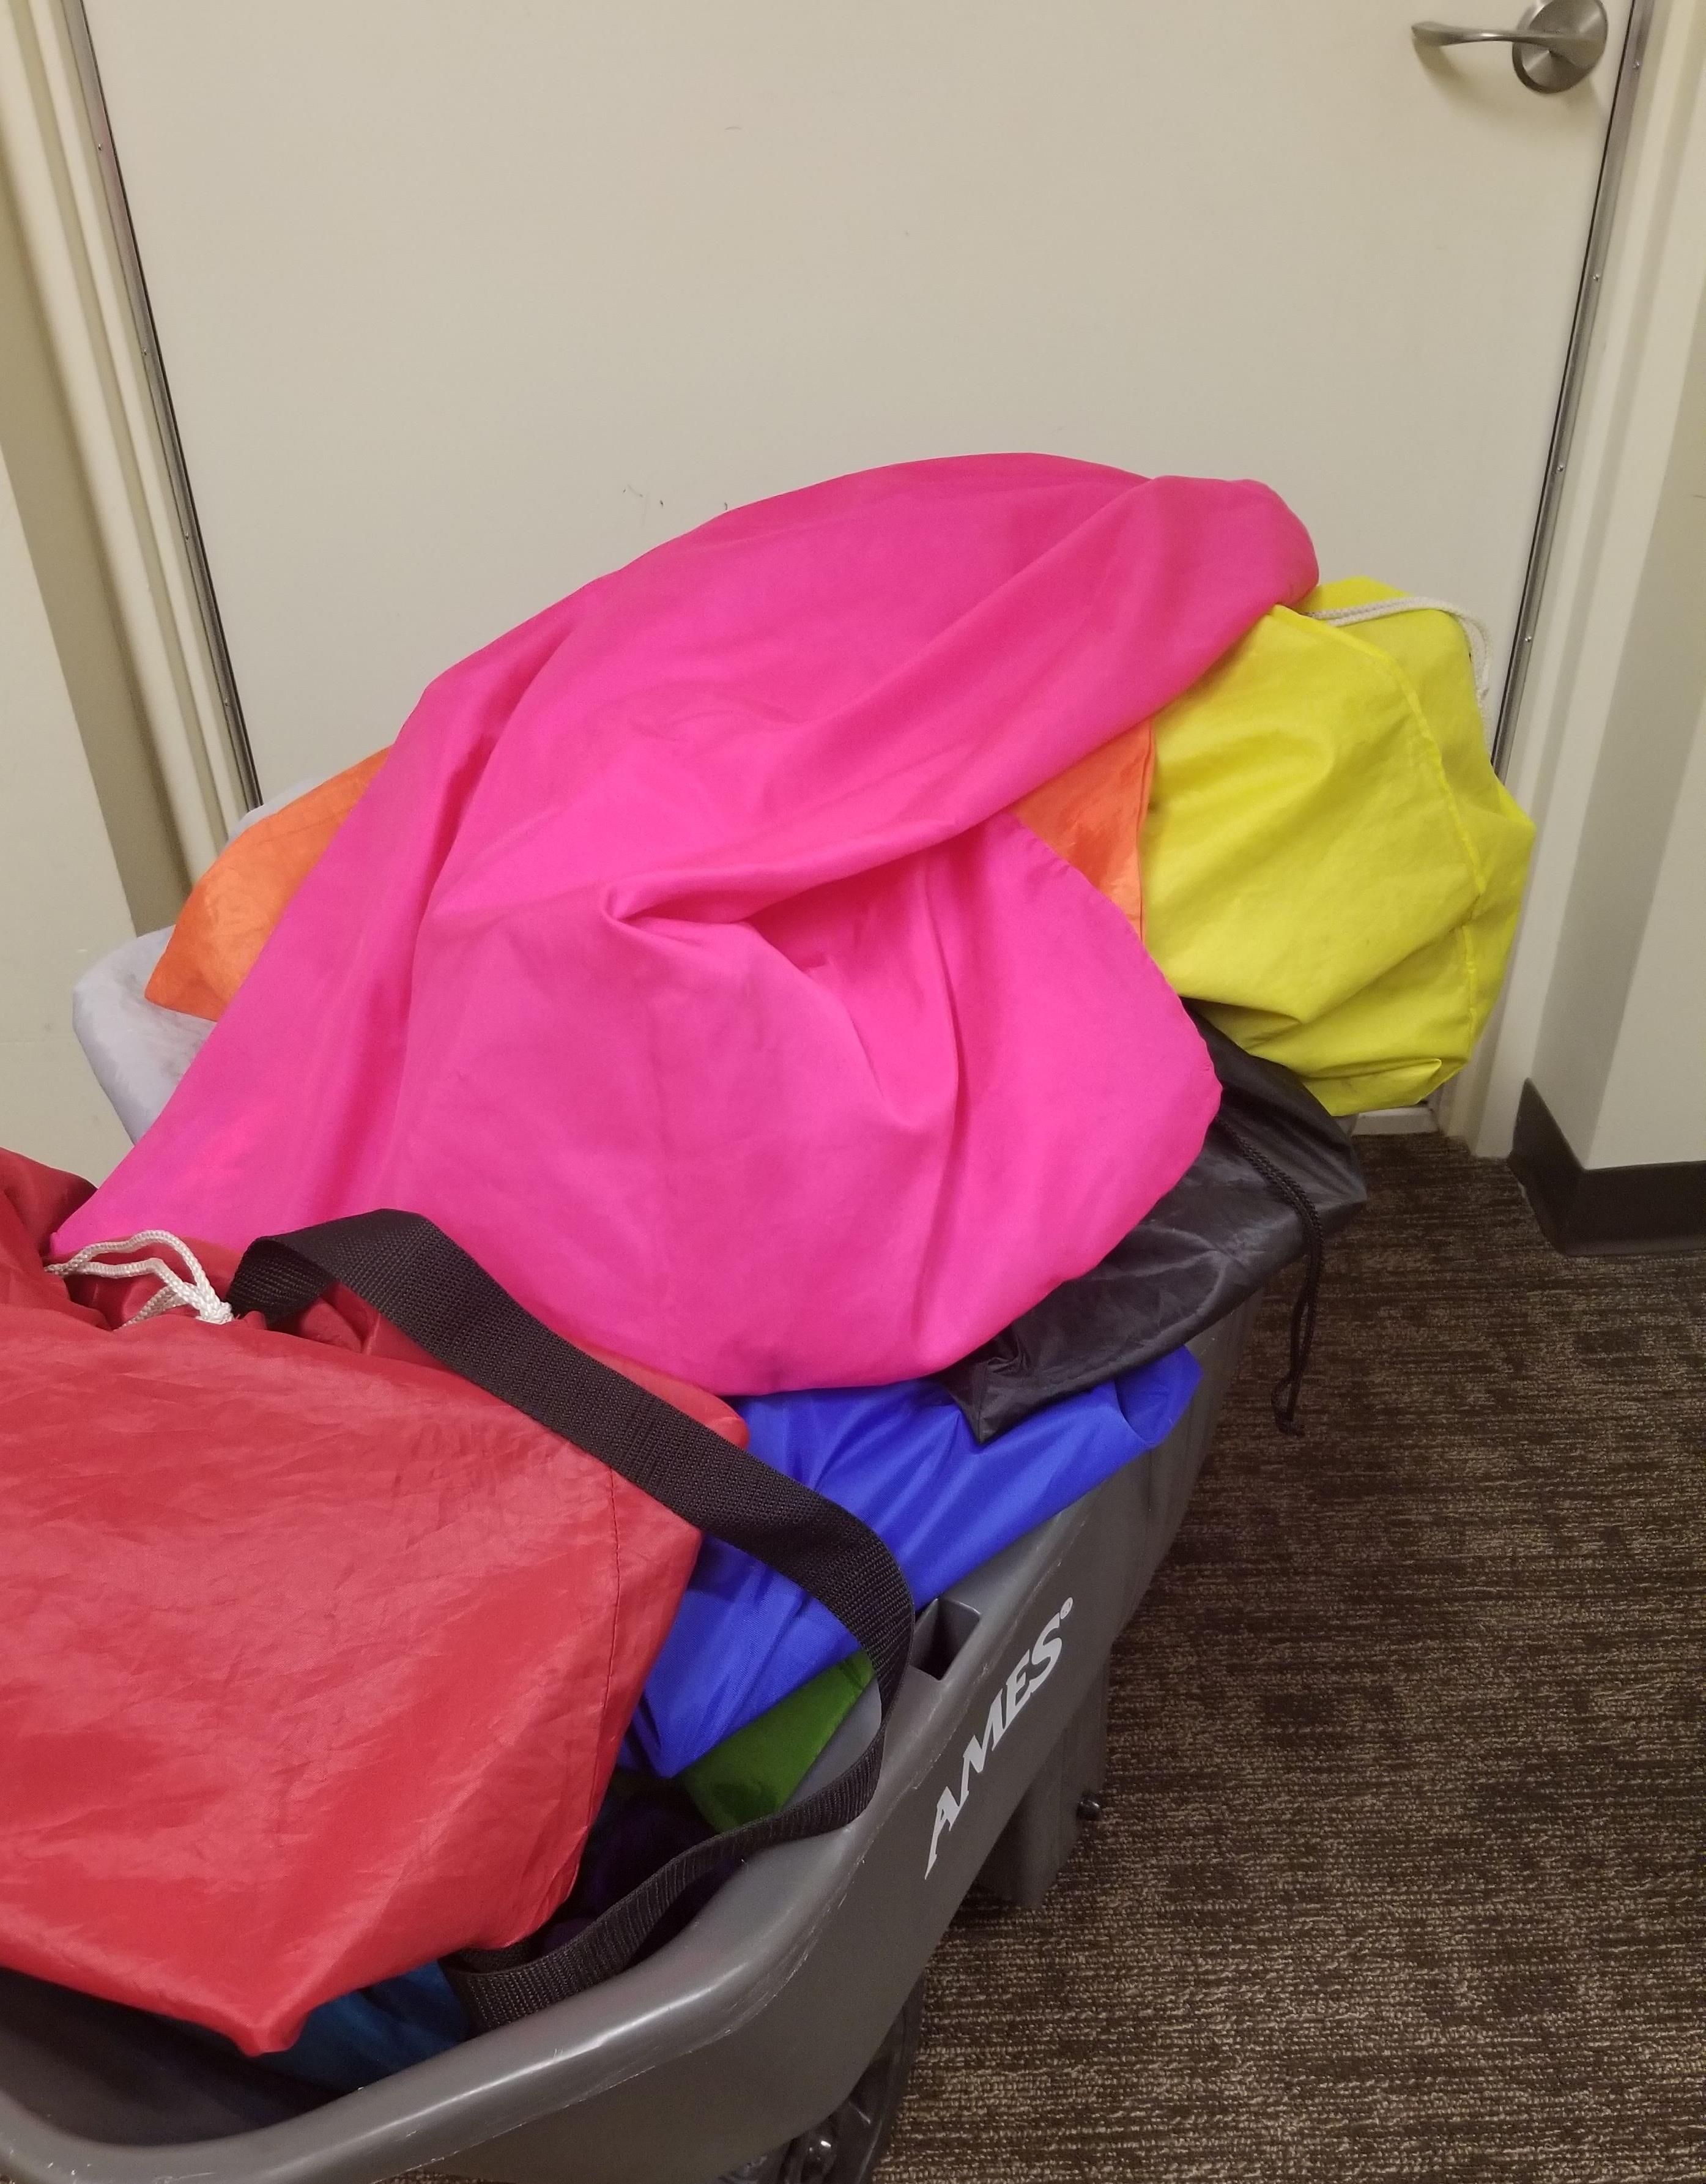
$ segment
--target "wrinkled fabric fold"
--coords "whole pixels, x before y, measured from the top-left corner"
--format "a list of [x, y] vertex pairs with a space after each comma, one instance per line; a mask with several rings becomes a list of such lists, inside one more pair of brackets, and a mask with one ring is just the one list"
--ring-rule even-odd
[[[786, 1392], [740, 1402], [753, 1453], [859, 1514], [884, 1537], [919, 1607], [1160, 1442], [1184, 1413], [1201, 1379], [1196, 1360], [1184, 1350], [1040, 1413], [982, 1448], [949, 1395], [930, 1379], [880, 1388]], [[853, 1641], [829, 1613], [787, 1579], [722, 1542], [707, 1540], [636, 1711], [627, 1748], [637, 1763], [672, 1777], [853, 1649]]]
[[1156, 719], [1153, 791], [1143, 841], [1146, 939], [1169, 981], [1242, 1046], [1288, 1067], [1334, 1115], [1419, 1101], [1467, 1061], [1496, 1002], [1515, 929], [1534, 828], [1500, 783], [1488, 757], [1469, 655], [1461, 627], [1449, 614], [1419, 607], [1341, 628], [1313, 618], [1317, 612], [1402, 599], [1390, 587], [1358, 577], [1323, 586], [1295, 611], [1283, 605], [1264, 617], [1211, 673]]
[[1302, 1218], [1262, 1168], [1276, 1170], [1308, 1201], [1323, 1238], [1338, 1232], [1363, 1205], [1367, 1193], [1358, 1162], [1345, 1131], [1287, 1070], [1244, 1051], [1204, 1018], [1198, 1019], [1222, 1089], [1221, 1105], [1200, 1153], [1183, 1178], [1095, 1269], [1057, 1289], [980, 1350], [939, 1376], [981, 1443], [990, 1440], [1047, 1406], [1166, 1355], [1244, 1302], [1306, 1251]]

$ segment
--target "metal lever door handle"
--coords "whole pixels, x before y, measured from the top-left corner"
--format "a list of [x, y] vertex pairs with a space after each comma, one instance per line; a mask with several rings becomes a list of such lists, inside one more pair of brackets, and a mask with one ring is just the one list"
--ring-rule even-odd
[[1609, 31], [1603, 0], [1539, 0], [1539, 4], [1530, 7], [1515, 28], [1508, 30], [1462, 27], [1430, 20], [1413, 24], [1413, 34], [1419, 43], [1437, 47], [1465, 44], [1507, 43], [1512, 47], [1514, 71], [1526, 86], [1538, 92], [1555, 92], [1570, 88], [1586, 78], [1603, 55]]

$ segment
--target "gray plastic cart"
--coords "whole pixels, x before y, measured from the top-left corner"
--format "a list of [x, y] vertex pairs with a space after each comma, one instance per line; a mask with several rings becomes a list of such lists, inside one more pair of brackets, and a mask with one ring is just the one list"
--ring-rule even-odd
[[[1206, 1370], [1192, 1407], [1164, 1443], [955, 1586], [922, 1613], [873, 1800], [845, 1830], [763, 1852], [740, 1869], [673, 1941], [605, 1985], [353, 2094], [326, 2098], [143, 2014], [0, 1970], [0, 2171], [25, 2184], [362, 2184], [421, 2166], [518, 2184], [705, 2184], [731, 2173], [770, 2184], [861, 2184], [875, 2164], [904, 2085], [917, 2027], [916, 1988], [935, 1945], [974, 1881], [1017, 1903], [1039, 1901], [1063, 1863], [1102, 1780], [1107, 1658], [1177, 1529], [1249, 1325], [1247, 1305], [1192, 1345]], [[820, 1761], [811, 1782], [839, 1770], [875, 1726], [875, 1692], [870, 1690]]]

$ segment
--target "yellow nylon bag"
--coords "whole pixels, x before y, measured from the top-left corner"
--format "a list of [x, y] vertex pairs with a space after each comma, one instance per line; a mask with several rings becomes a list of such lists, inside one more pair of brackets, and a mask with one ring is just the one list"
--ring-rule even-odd
[[1169, 982], [1245, 1048], [1287, 1066], [1334, 1114], [1418, 1101], [1466, 1061], [1495, 1000], [1514, 930], [1534, 828], [1491, 772], [1464, 631], [1451, 613], [1419, 607], [1341, 627], [1311, 616], [1406, 595], [1359, 577], [1321, 587], [1297, 609], [1273, 610], [1215, 669], [1156, 718], [1153, 791], [1140, 839], [1144, 939]]

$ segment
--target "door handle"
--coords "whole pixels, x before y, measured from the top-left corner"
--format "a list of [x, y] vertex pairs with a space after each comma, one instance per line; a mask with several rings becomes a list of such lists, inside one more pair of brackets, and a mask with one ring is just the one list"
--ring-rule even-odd
[[1413, 24], [1413, 34], [1418, 43], [1436, 47], [1465, 44], [1507, 43], [1512, 47], [1514, 71], [1526, 87], [1543, 94], [1567, 90], [1585, 79], [1603, 56], [1608, 38], [1608, 20], [1602, 0], [1541, 0], [1528, 8], [1515, 28], [1508, 30], [1463, 27], [1430, 20]]

